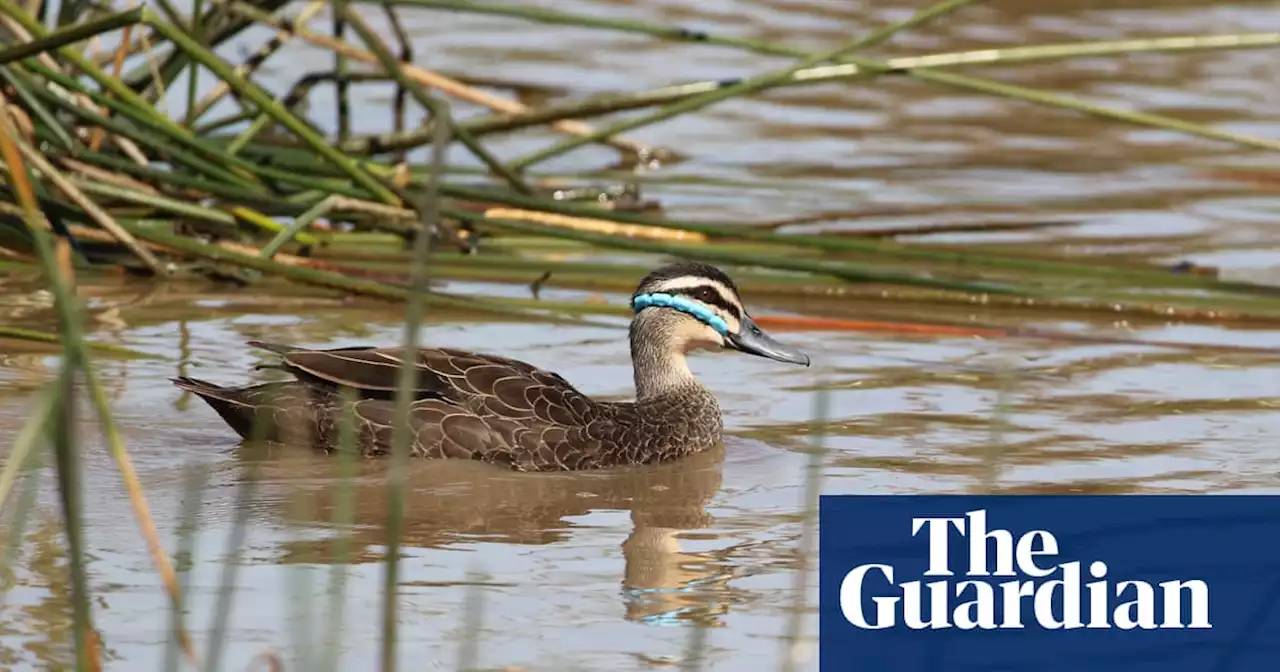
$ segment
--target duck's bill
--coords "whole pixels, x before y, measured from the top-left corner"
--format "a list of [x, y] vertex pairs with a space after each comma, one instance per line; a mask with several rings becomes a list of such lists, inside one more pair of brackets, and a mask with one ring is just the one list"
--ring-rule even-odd
[[783, 344], [779, 342], [765, 332], [748, 316], [744, 315], [741, 321], [739, 333], [729, 335], [726, 339], [731, 347], [748, 354], [764, 357], [778, 361], [808, 366], [810, 365], [810, 359], [808, 355], [801, 351]]

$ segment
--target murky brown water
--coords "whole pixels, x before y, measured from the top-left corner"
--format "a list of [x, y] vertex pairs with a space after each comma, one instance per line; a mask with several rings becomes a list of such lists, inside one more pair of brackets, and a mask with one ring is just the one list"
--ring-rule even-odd
[[[400, 600], [404, 661], [410, 668], [452, 668], [471, 568], [482, 572], [481, 666], [545, 669], [655, 669], [678, 660], [692, 621], [710, 624], [710, 664], [717, 669], [767, 669], [778, 660], [788, 617], [813, 390], [825, 381], [834, 391], [824, 493], [1006, 491], [1120, 492], [1277, 491], [1277, 360], [1259, 355], [1198, 355], [1154, 348], [790, 332], [784, 337], [815, 354], [815, 369], [801, 370], [730, 355], [696, 357], [694, 369], [720, 396], [731, 434], [723, 451], [669, 467], [604, 474], [523, 476], [465, 465], [419, 464], [412, 470]], [[675, 215], [755, 221], [831, 211], [864, 213], [839, 225], [876, 228], [967, 219], [988, 208], [1081, 216], [1083, 225], [995, 235], [937, 237], [935, 242], [980, 240], [1029, 248], [1189, 259], [1247, 273], [1280, 264], [1274, 200], [1243, 185], [1206, 178], [1208, 166], [1226, 161], [1276, 162], [1257, 152], [895, 78], [787, 89], [628, 135], [689, 154], [690, 158], [659, 173], [688, 179], [645, 187]], [[335, 507], [332, 465], [307, 456], [241, 449], [213, 412], [165, 382], [179, 370], [226, 383], [246, 377], [257, 356], [238, 345], [251, 337], [316, 346], [397, 342], [401, 332], [395, 312], [326, 300], [262, 301], [262, 296], [176, 288], [102, 288], [110, 300], [144, 297], [100, 325], [97, 337], [167, 356], [167, 361], [103, 362], [117, 412], [168, 548], [175, 549], [185, 465], [209, 467], [189, 585], [192, 630], [201, 646], [207, 638], [240, 483], [255, 482], [246, 552], [237, 580], [226, 669], [243, 669], [262, 651], [292, 652], [299, 629], [323, 640], [325, 593], [336, 544], [322, 525]], [[751, 74], [785, 62], [722, 48], [661, 43], [648, 38], [440, 12], [405, 10], [422, 65], [562, 87], [577, 95]], [[1076, 60], [966, 71], [1266, 137], [1280, 137], [1274, 50]], [[1280, 29], [1280, 9], [1254, 2], [992, 1], [892, 42], [883, 53], [901, 55], [1061, 41]], [[90, 570], [112, 667], [152, 669], [164, 658], [167, 610], [110, 459], [92, 440], [87, 445]], [[660, 22], [821, 49], [908, 14], [916, 2], [547, 2], [541, 5], [569, 11]], [[499, 352], [555, 369], [586, 391], [607, 396], [630, 394], [630, 373], [623, 331], [473, 322], [434, 315], [424, 337], [429, 344]], [[31, 667], [65, 654], [68, 620], [56, 514], [47, 474], [41, 508], [21, 545], [15, 583], [0, 610], [0, 666]], [[368, 669], [377, 656], [382, 513], [386, 500], [373, 465], [357, 484], [342, 648], [344, 669]], [[1150, 338], [1276, 346], [1280, 332], [1035, 315], [1024, 322], [1039, 327]], [[57, 361], [37, 350], [6, 352], [0, 372], [0, 435], [13, 435]], [[319, 64], [311, 52], [296, 48], [273, 62], [272, 81], [286, 83]], [[385, 89], [370, 87], [356, 130], [385, 131]], [[610, 166], [613, 155], [591, 147], [546, 167], [567, 172]], [[21, 284], [0, 290], [11, 324], [43, 319], [40, 305], [15, 307]], [[492, 145], [505, 157], [532, 151], [555, 136], [534, 131]], [[311, 109], [316, 119], [331, 124], [331, 98], [320, 90]], [[451, 291], [524, 291], [459, 283]], [[954, 318], [988, 319], [988, 312], [954, 310]], [[849, 303], [841, 311], [856, 314], [884, 307]], [[734, 188], [699, 184], [709, 178], [733, 180]], [[261, 30], [239, 43], [257, 45]]]

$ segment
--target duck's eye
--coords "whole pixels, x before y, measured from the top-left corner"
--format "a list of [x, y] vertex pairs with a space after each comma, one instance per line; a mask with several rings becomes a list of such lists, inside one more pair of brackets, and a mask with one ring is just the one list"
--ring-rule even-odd
[[712, 303], [716, 297], [716, 293], [713, 289], [706, 287], [700, 287], [695, 290], [694, 294], [695, 298], [704, 303]]

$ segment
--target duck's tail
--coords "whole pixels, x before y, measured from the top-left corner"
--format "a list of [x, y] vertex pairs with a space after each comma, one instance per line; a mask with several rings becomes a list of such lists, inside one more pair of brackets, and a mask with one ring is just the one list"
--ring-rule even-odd
[[243, 438], [248, 438], [257, 415], [258, 405], [254, 400], [258, 395], [254, 393], [259, 386], [235, 388], [222, 386], [191, 377], [182, 376], [170, 379], [173, 384], [179, 388], [196, 394], [221, 416], [225, 422]]

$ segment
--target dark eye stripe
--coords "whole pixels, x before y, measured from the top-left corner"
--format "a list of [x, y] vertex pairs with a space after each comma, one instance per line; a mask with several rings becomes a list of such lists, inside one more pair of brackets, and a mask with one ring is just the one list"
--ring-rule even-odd
[[666, 291], [671, 294], [684, 296], [720, 308], [740, 322], [743, 313], [739, 307], [725, 300], [717, 289], [711, 286], [704, 285], [702, 286], [671, 289]]

